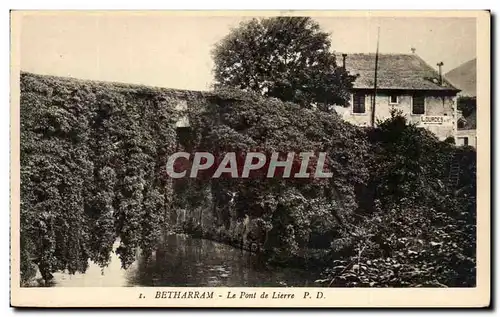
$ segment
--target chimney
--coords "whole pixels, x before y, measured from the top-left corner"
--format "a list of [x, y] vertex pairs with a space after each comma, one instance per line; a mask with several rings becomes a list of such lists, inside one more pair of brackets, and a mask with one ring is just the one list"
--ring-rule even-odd
[[343, 53], [345, 54], [342, 54], [343, 62], [343, 66], [342, 66], [345, 70], [346, 68], [346, 58], [347, 54]]
[[439, 62], [437, 65], [439, 68], [439, 85], [442, 86], [443, 84], [442, 69], [443, 64], [444, 66], [443, 62]]
[[413, 55], [414, 53], [415, 55], [416, 49], [412, 47], [411, 50]]

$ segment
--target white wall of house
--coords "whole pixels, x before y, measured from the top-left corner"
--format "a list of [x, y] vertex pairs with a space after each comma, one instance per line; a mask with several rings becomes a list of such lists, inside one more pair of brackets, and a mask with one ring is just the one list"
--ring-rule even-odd
[[457, 139], [456, 144], [460, 146], [464, 145], [468, 145], [477, 148], [477, 140], [476, 131], [475, 129], [473, 130], [457, 130]]
[[[419, 126], [427, 129], [434, 133], [441, 141], [449, 137], [454, 137], [456, 129], [455, 111], [456, 97], [452, 96], [433, 96], [431, 95], [425, 96], [424, 114], [414, 114], [412, 110], [413, 108], [413, 96], [409, 94], [397, 94], [392, 97], [387, 93], [377, 93], [375, 101], [375, 121], [390, 118], [391, 109], [399, 109], [406, 116], [409, 122], [415, 123]], [[371, 122], [372, 106], [372, 101], [373, 95], [367, 94], [365, 97], [365, 113], [355, 113], [353, 107], [353, 95], [351, 95], [350, 107], [335, 106], [335, 110], [341, 115], [343, 119], [353, 124], [361, 126], [370, 126]], [[396, 101], [395, 103], [390, 101]]]

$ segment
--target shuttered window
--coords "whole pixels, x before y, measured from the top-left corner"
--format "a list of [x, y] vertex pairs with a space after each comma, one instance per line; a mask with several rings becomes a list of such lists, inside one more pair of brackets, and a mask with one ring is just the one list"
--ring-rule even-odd
[[357, 93], [356, 92], [353, 96], [353, 113], [365, 113], [365, 94]]
[[415, 95], [413, 96], [412, 105], [412, 114], [425, 114], [425, 96], [419, 95]]

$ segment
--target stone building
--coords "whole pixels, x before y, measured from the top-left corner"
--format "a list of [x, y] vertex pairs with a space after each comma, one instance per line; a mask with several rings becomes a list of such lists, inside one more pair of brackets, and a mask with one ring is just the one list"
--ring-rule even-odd
[[460, 102], [464, 105], [468, 104], [463, 114], [459, 109], [457, 119], [457, 145], [468, 145], [473, 147], [477, 147], [477, 137], [476, 133], [477, 125], [476, 111], [477, 107], [476, 95], [477, 85], [477, 59], [473, 59], [444, 74], [445, 76], [453, 85], [461, 90], [458, 94], [458, 108], [460, 108]]
[[441, 72], [442, 63], [438, 64], [440, 71], [435, 70], [416, 54], [379, 54], [377, 72], [377, 86], [375, 102], [374, 124], [372, 119], [375, 72], [375, 54], [337, 54], [337, 61], [346, 68], [349, 73], [356, 76], [349, 107], [335, 107], [338, 113], [347, 121], [360, 126], [367, 126], [376, 125], [377, 121], [389, 118], [391, 109], [400, 110], [407, 117], [408, 121], [416, 124], [431, 131], [441, 140], [451, 137], [456, 138], [456, 124], [457, 120], [456, 101], [458, 89], [445, 79]]
[[459, 117], [457, 125], [457, 140], [456, 144], [460, 146], [465, 145], [471, 146], [477, 148], [476, 121], [476, 111], [474, 110], [470, 115], [466, 117], [460, 116]]

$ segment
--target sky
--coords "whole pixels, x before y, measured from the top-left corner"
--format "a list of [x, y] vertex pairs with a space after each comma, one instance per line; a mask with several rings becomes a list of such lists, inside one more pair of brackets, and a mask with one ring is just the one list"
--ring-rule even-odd
[[[242, 21], [251, 17], [239, 16], [203, 16], [148, 14], [129, 13], [120, 15], [107, 13], [81, 13], [77, 14], [33, 14], [22, 17], [21, 25], [20, 58], [21, 70], [36, 73], [96, 80], [122, 82], [180, 89], [209, 90], [212, 83], [213, 64], [211, 54], [212, 46]], [[443, 61], [443, 74], [476, 57], [476, 18], [374, 17], [320, 17], [314, 17], [324, 31], [331, 33], [332, 49], [338, 52], [353, 53], [376, 52], [377, 30], [380, 26], [380, 53], [411, 53], [411, 47], [415, 48], [418, 55], [435, 68], [437, 63]]]

